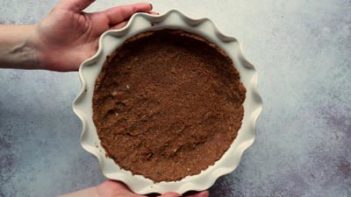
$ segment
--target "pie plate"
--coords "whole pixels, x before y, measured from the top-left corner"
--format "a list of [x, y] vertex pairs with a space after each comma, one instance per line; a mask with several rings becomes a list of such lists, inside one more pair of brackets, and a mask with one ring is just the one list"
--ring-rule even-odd
[[[212, 21], [206, 18], [198, 19], [193, 19], [188, 17], [176, 10], [172, 10], [162, 15], [152, 15], [144, 13], [139, 13], [132, 16], [127, 25], [121, 29], [111, 30], [106, 32], [100, 37], [98, 50], [96, 54], [82, 63], [79, 70], [79, 74], [81, 82], [81, 89], [73, 104], [73, 110], [80, 119], [82, 123], [81, 145], [87, 151], [92, 154], [98, 159], [102, 172], [107, 178], [124, 182], [133, 192], [141, 194], [172, 192], [176, 192], [182, 194], [188, 191], [198, 191], [205, 190], [212, 186], [217, 179], [222, 176], [233, 172], [238, 166], [243, 153], [246, 149], [252, 145], [255, 139], [255, 129], [256, 121], [262, 109], [262, 101], [257, 91], [256, 85], [257, 81], [257, 75], [253, 65], [246, 60], [242, 54], [238, 41], [235, 38], [224, 35], [218, 30]], [[93, 114], [92, 101], [94, 90], [96, 80], [108, 55], [112, 54], [127, 39], [143, 32], [161, 29], [174, 29], [181, 30], [195, 34], [202, 37], [215, 44], [227, 53], [229, 57], [233, 60], [234, 64], [240, 75], [240, 79], [246, 89], [246, 97], [243, 104], [244, 108], [244, 115], [241, 127], [236, 138], [228, 149], [220, 159], [199, 174], [186, 177], [178, 181], [160, 182], [155, 182], [141, 175], [135, 175], [130, 171], [122, 169], [111, 158], [107, 157], [104, 148], [100, 145], [100, 141], [92, 118]]]

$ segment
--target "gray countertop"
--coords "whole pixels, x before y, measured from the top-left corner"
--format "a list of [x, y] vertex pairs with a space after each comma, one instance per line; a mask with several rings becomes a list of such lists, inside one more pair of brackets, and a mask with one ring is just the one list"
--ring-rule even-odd
[[[256, 143], [245, 153], [240, 165], [235, 172], [218, 180], [211, 190], [212, 196], [275, 196], [329, 196], [342, 197], [351, 196], [351, 8], [351, 0], [322, 0], [318, 1], [304, 0], [285, 1], [271, 0], [153, 0], [154, 9], [162, 13], [170, 9], [176, 8], [195, 18], [208, 17], [214, 21], [220, 30], [237, 38], [241, 44], [245, 55], [256, 67], [259, 75], [258, 86], [264, 102], [263, 112], [258, 121]], [[72, 112], [71, 104], [80, 87], [78, 73], [60, 73], [44, 71], [0, 70], [0, 196], [53, 196], [97, 184], [104, 180], [95, 159], [80, 147], [81, 122]], [[53, 0], [1, 0], [0, 5], [0, 23], [35, 23], [45, 16], [57, 1]], [[132, 1], [99, 0], [87, 10], [93, 11]]]

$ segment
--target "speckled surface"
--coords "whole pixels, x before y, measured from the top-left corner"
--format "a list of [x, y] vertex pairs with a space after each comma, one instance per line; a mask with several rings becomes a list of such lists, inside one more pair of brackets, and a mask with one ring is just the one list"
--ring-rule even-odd
[[[351, 196], [351, 8], [351, 0], [322, 0], [318, 1], [304, 0], [285, 1], [267, 0], [191, 0], [154, 0], [154, 8], [162, 13], [169, 9], [176, 8], [193, 17], [199, 18], [205, 16], [211, 18], [223, 32], [236, 37], [240, 42], [246, 56], [257, 68], [259, 75], [259, 90], [264, 102], [264, 110], [258, 122], [256, 143], [246, 152], [240, 165], [235, 172], [219, 180], [211, 190], [212, 196], [234, 197], [249, 196], [326, 196], [344, 197]], [[96, 184], [103, 180], [97, 161], [80, 147], [79, 137], [81, 127], [80, 122], [71, 110], [71, 103], [80, 87], [77, 73], [58, 73], [43, 71], [0, 70], [0, 196], [53, 196]], [[1, 0], [0, 5], [0, 23], [36, 23], [56, 4], [54, 0], [41, 1], [33, 0]], [[87, 10], [100, 10], [116, 4], [130, 1], [99, 0]]]

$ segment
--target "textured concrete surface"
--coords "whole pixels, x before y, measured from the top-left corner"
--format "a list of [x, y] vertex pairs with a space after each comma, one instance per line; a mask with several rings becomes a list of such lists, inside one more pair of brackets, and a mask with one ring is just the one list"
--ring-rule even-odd
[[[212, 196], [255, 196], [259, 197], [268, 196], [327, 196], [344, 197], [351, 196], [351, 8], [351, 0], [298, 0], [290, 1], [266, 0], [154, 0], [154, 8], [162, 13], [167, 10], [177, 8], [189, 15], [198, 18], [206, 16], [212, 19], [222, 31], [237, 38], [240, 42], [246, 56], [257, 68], [259, 75], [259, 89], [264, 101], [264, 109], [257, 126], [257, 140], [253, 147], [246, 152], [240, 165], [235, 172], [220, 179], [211, 190]], [[57, 73], [42, 71], [0, 70], [0, 196], [53, 196], [96, 184], [103, 180], [96, 160], [80, 147], [79, 138], [81, 126], [71, 109], [71, 103], [80, 87], [77, 73]], [[49, 10], [55, 4], [56, 0], [1, 0], [0, 5], [0, 23], [34, 23], [39, 21]], [[132, 2], [126, 1], [98, 0], [89, 10], [100, 10], [119, 3]]]

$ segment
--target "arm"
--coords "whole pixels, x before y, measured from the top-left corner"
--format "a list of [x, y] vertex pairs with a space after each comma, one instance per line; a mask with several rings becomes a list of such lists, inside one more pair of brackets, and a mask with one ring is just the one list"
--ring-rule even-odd
[[38, 59], [38, 55], [37, 51], [32, 43], [31, 44], [30, 38], [34, 33], [35, 25], [0, 25], [0, 68], [23, 68], [27, 69], [36, 68], [40, 68], [40, 63]]

